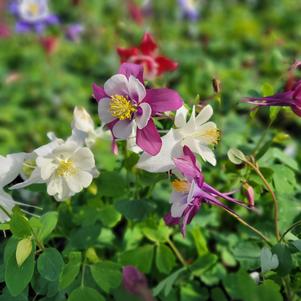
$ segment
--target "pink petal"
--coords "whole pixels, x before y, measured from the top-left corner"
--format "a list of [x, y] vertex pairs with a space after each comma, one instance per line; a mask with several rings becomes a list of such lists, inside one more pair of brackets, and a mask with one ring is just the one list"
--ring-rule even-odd
[[150, 119], [147, 125], [147, 126], [142, 129], [137, 129], [136, 144], [146, 152], [153, 156], [154, 156], [159, 153], [162, 145], [162, 141], [160, 136], [158, 132], [152, 119]]
[[143, 67], [140, 65], [129, 63], [123, 63], [120, 67], [118, 73], [125, 75], [129, 80], [130, 75], [131, 75], [137, 78], [142, 84], [144, 83], [143, 76]]
[[94, 83], [92, 86], [93, 92], [93, 97], [98, 101], [103, 98], [107, 96], [104, 90], [104, 88], [99, 86]]
[[150, 89], [146, 90], [146, 97], [144, 98], [144, 102], [147, 102], [151, 106], [153, 114], [159, 112], [171, 111], [179, 109], [183, 104], [183, 101], [180, 96], [176, 91], [170, 89], [164, 88], [160, 89]]
[[136, 114], [135, 119], [135, 120], [139, 129], [143, 129], [148, 123], [148, 122], [151, 117], [152, 110], [151, 109], [150, 105], [146, 103], [142, 103], [139, 107], [141, 108], [142, 112], [142, 114], [140, 115]]

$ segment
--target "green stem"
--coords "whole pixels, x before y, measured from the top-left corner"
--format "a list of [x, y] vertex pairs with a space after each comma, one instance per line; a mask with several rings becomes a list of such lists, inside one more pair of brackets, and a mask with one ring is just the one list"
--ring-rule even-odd
[[272, 246], [272, 245], [268, 238], [260, 231], [249, 224], [237, 215], [231, 211], [226, 208], [222, 207], [223, 211], [224, 210], [239, 221], [241, 223], [257, 234], [259, 236], [270, 246]]
[[253, 154], [255, 157], [257, 153], [260, 148], [261, 145], [264, 140], [265, 139], [268, 132], [270, 128], [273, 123], [274, 120], [271, 120], [268, 125], [268, 126], [264, 131], [261, 137], [257, 143], [254, 149]]
[[297, 226], [301, 225], [301, 220], [299, 221], [298, 221], [291, 225], [282, 235], [279, 241], [281, 242], [284, 238], [287, 233], [291, 231], [291, 230]]
[[167, 242], [177, 257], [184, 267], [188, 266], [187, 265], [186, 261], [185, 260], [182, 255], [173, 242], [169, 239], [168, 238]]
[[81, 281], [81, 286], [83, 289], [84, 285], [85, 272], [86, 266], [86, 259], [85, 259], [82, 266], [82, 270]]
[[247, 164], [256, 172], [263, 182], [265, 186], [270, 193], [271, 194], [274, 206], [274, 219], [275, 235], [278, 242], [280, 239], [280, 234], [278, 222], [279, 218], [279, 211], [278, 202], [275, 194], [273, 190], [258, 167], [254, 164], [252, 162], [246, 161], [245, 160], [246, 164]]

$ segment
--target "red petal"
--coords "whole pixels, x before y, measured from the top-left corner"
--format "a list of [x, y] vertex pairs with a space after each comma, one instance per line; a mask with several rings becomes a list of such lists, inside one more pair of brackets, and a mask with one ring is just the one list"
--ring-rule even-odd
[[158, 75], [159, 75], [165, 72], [169, 71], [173, 71], [177, 69], [178, 65], [178, 63], [166, 57], [162, 56], [159, 56], [155, 59], [158, 64]]
[[147, 55], [151, 55], [157, 48], [157, 44], [154, 39], [150, 33], [145, 33], [143, 37], [142, 41], [139, 47], [139, 48], [143, 54]]
[[135, 55], [138, 55], [139, 51], [140, 50], [134, 47], [132, 48], [117, 48], [117, 52], [120, 58], [121, 62], [121, 63], [126, 62], [130, 59], [129, 58]]

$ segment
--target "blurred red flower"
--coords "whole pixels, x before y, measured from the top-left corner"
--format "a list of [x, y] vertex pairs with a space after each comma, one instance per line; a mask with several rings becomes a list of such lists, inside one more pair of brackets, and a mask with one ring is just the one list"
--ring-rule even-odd
[[125, 62], [129, 62], [142, 65], [144, 68], [144, 75], [145, 79], [150, 80], [154, 79], [155, 77], [159, 76], [163, 73], [170, 71], [174, 71], [178, 67], [178, 63], [164, 56], [158, 54], [158, 47], [156, 42], [153, 37], [150, 33], [145, 33], [139, 46], [130, 48], [117, 48], [118, 55], [120, 56], [121, 63]]

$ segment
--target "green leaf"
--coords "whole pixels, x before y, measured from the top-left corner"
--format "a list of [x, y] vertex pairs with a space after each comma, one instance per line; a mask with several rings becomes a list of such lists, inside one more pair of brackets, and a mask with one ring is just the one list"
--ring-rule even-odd
[[191, 231], [194, 241], [195, 246], [197, 250], [199, 256], [205, 255], [208, 251], [207, 242], [202, 231], [201, 232], [200, 227], [193, 227], [191, 230]]
[[144, 227], [142, 230], [143, 234], [150, 240], [157, 243], [163, 243], [167, 242], [172, 231], [171, 229], [164, 224], [160, 223], [158, 227], [157, 228], [153, 227]]
[[295, 241], [293, 241], [292, 243], [300, 252], [301, 250], [301, 239]]
[[167, 274], [171, 272], [176, 263], [176, 259], [174, 254], [173, 253], [170, 248], [163, 244], [159, 244], [156, 249], [156, 265], [159, 271], [165, 274]]
[[204, 301], [208, 300], [209, 296], [208, 290], [206, 288], [202, 287], [199, 286], [199, 284], [191, 283], [193, 284], [187, 283], [189, 284], [181, 285], [180, 290], [180, 300], [183, 301]]
[[32, 243], [31, 239], [27, 238], [18, 242], [16, 250], [16, 260], [19, 267], [23, 264], [30, 255], [32, 251]]
[[254, 268], [252, 269], [259, 267], [260, 247], [259, 249], [258, 245], [252, 242], [239, 242], [232, 250], [234, 257], [239, 261], [242, 266], [243, 267], [247, 269]]
[[131, 265], [135, 266], [141, 271], [145, 273], [149, 273], [151, 269], [153, 259], [154, 251], [154, 246], [150, 245], [144, 245], [144, 246], [136, 248], [137, 249], [127, 251], [121, 254], [120, 257], [120, 262], [124, 265]]
[[271, 250], [267, 247], [263, 247], [261, 251], [260, 259], [261, 265], [261, 269], [262, 273], [264, 273], [277, 268], [279, 264], [279, 262], [278, 258], [276, 254], [272, 254]]
[[55, 228], [57, 224], [58, 220], [58, 213], [56, 212], [49, 212], [40, 217], [41, 226], [42, 225], [37, 234], [37, 238], [41, 241], [42, 241], [50, 235]]
[[131, 220], [142, 220], [152, 211], [154, 207], [150, 202], [143, 200], [135, 200], [131, 201], [127, 200], [119, 200], [115, 202], [115, 208], [128, 219]]
[[103, 261], [91, 266], [91, 272], [94, 279], [98, 286], [108, 293], [111, 290], [120, 286], [122, 278], [121, 267], [120, 265], [113, 262], [107, 261]]
[[71, 292], [71, 293], [68, 299], [68, 301], [84, 301], [82, 300], [89, 301], [105, 301], [105, 300], [102, 295], [99, 294], [95, 289], [87, 287], [80, 287]]
[[198, 277], [202, 276], [202, 274], [213, 266], [217, 261], [217, 256], [213, 254], [209, 253], [199, 257], [196, 261], [196, 262], [191, 265], [191, 268], [192, 274]]
[[81, 252], [70, 252], [69, 255], [69, 261], [64, 267], [59, 280], [59, 289], [61, 290], [66, 288], [74, 281], [78, 274], [80, 270], [82, 258]]
[[280, 287], [276, 283], [271, 280], [266, 280], [257, 288], [258, 301], [264, 301], [268, 300], [279, 301], [283, 301], [283, 298], [280, 292]]
[[262, 86], [261, 91], [262, 89], [262, 93], [264, 97], [270, 96], [274, 94], [274, 89], [272, 85], [268, 83], [264, 83]]
[[277, 164], [273, 166], [274, 175], [273, 173], [273, 180], [276, 191], [281, 194], [294, 194], [294, 193], [296, 186], [296, 180], [294, 172], [289, 168], [283, 165]]
[[120, 213], [111, 205], [110, 205], [102, 208], [99, 213], [99, 219], [103, 224], [105, 226], [111, 228], [115, 226], [120, 221], [122, 217]]
[[43, 253], [39, 256], [37, 263], [37, 267], [38, 271], [43, 278], [50, 281], [54, 281], [58, 280], [61, 272], [63, 268], [64, 263], [63, 259], [61, 255], [56, 249], [52, 248], [47, 248], [49, 249], [45, 249]]
[[[8, 260], [8, 261], [5, 266], [5, 282], [8, 288], [10, 293], [12, 296], [16, 296], [20, 294], [27, 286], [30, 282], [33, 276], [34, 270], [34, 252], [32, 252], [22, 265], [22, 266], [19, 267], [17, 263], [15, 254], [13, 253]], [[33, 250], [35, 249], [34, 247]]]
[[225, 295], [225, 294], [221, 288], [217, 287], [211, 290], [211, 297], [212, 301], [226, 301], [228, 300], [226, 296]]
[[164, 289], [164, 295], [167, 296], [171, 291], [173, 285], [180, 275], [182, 273], [186, 270], [186, 267], [183, 267], [172, 274], [166, 278], [161, 281], [153, 290], [153, 295], [155, 296], [159, 295]]
[[109, 197], [118, 197], [124, 195], [126, 191], [126, 182], [124, 178], [120, 173], [116, 172], [104, 172], [100, 174], [99, 179], [100, 182], [99, 187], [101, 187], [100, 192], [101, 195]]
[[29, 237], [32, 233], [32, 231], [29, 222], [25, 216], [19, 211], [15, 210], [10, 221], [10, 229], [14, 236], [17, 238], [21, 239]]
[[293, 267], [293, 264], [291, 254], [289, 249], [286, 245], [278, 243], [272, 249], [272, 253], [277, 255], [279, 262], [278, 268], [276, 270], [279, 275], [283, 277], [289, 273]]

